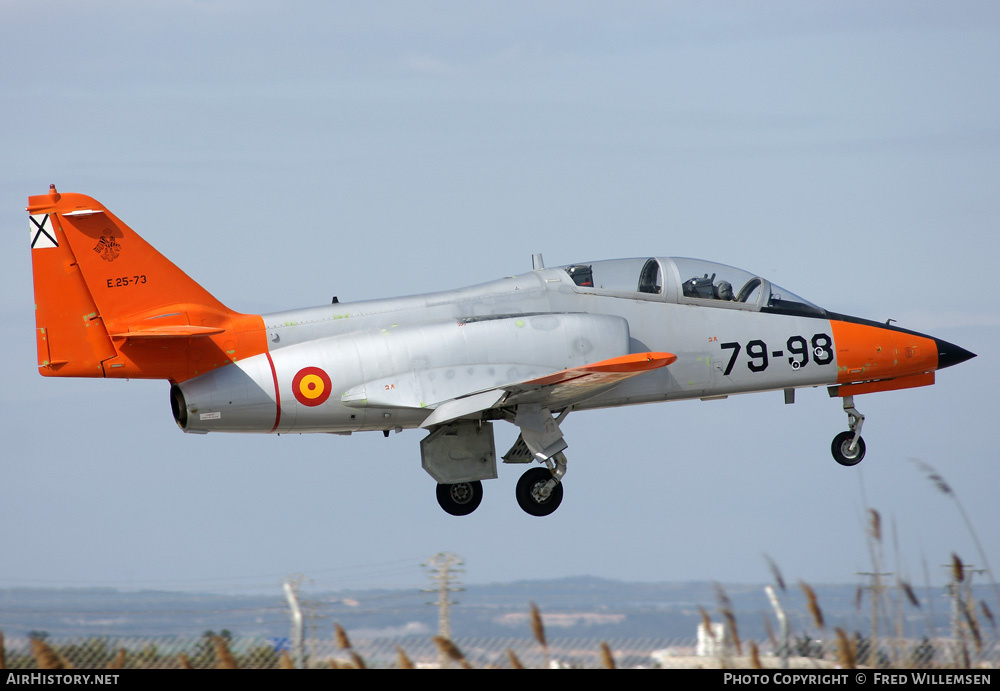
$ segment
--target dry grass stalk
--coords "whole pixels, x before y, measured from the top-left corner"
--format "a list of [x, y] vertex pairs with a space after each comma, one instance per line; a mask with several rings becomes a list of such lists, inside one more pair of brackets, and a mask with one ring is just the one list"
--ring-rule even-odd
[[65, 669], [69, 668], [61, 658], [54, 652], [52, 648], [39, 638], [31, 637], [30, 642], [31, 652], [35, 659], [40, 669]]
[[217, 662], [216, 669], [238, 669], [238, 665], [235, 658], [230, 651], [228, 646], [225, 640], [219, 636], [213, 636], [212, 641], [214, 645]]
[[[990, 609], [985, 601], [980, 601], [981, 609], [984, 616], [990, 623], [995, 633], [997, 629], [997, 624]], [[2, 655], [2, 634], [0, 634], [0, 655]], [[0, 660], [0, 664], [2, 664], [2, 660]]]
[[786, 592], [786, 587], [785, 582], [779, 569], [775, 562], [765, 554], [765, 558], [768, 564], [769, 568], [776, 583], [782, 592]]
[[720, 612], [730, 633], [731, 638], [738, 654], [742, 654], [742, 648], [735, 617], [732, 608], [731, 602], [724, 590], [720, 585], [716, 584], [715, 588], [717, 597], [720, 605]]
[[108, 665], [108, 669], [124, 669], [125, 662], [125, 658], [126, 654], [124, 648], [119, 648], [118, 652], [114, 660], [111, 661]]
[[400, 646], [396, 646], [395, 648], [397, 655], [397, 667], [401, 669], [414, 669], [415, 665]]
[[749, 642], [750, 650], [750, 669], [764, 669], [760, 659], [758, 647], [754, 641]]
[[825, 625], [822, 612], [818, 604], [817, 598], [812, 588], [804, 582], [799, 581], [800, 586], [806, 596], [807, 602], [807, 607], [813, 619], [815, 625], [821, 630], [825, 629]]
[[959, 664], [961, 669], [969, 669], [971, 666], [971, 660], [970, 660], [967, 648], [965, 644], [964, 637], [961, 637], [960, 642], [960, 648], [959, 652], [960, 662]]
[[918, 609], [921, 608], [919, 600], [909, 583], [900, 579], [899, 584], [907, 598], [914, 607]]
[[366, 665], [363, 659], [354, 650], [350, 650], [349, 655], [353, 668], [358, 669], [366, 669]]
[[763, 624], [767, 638], [773, 649], [778, 649], [779, 645], [772, 625], [769, 618], [763, 613]]
[[531, 626], [533, 634], [536, 640], [542, 647], [547, 649], [547, 645], [542, 617], [536, 603], [531, 603]]
[[845, 633], [840, 627], [836, 627], [835, 631], [837, 639], [837, 643], [838, 661], [843, 669], [854, 669], [856, 666], [856, 657], [853, 645]]
[[961, 583], [964, 579], [964, 566], [962, 560], [954, 552], [952, 555], [952, 578], [955, 583]]
[[444, 654], [447, 658], [457, 663], [462, 667], [466, 669], [471, 669], [471, 666], [459, 649], [451, 640], [441, 636], [435, 636], [432, 640], [438, 648], [440, 652]]
[[871, 532], [872, 536], [877, 542], [881, 543], [882, 539], [881, 528], [881, 520], [879, 512], [874, 509], [869, 509], [871, 525]]
[[616, 666], [612, 652], [610, 648], [606, 642], [602, 641], [600, 645], [601, 653], [601, 660], [603, 668], [608, 669], [615, 669]]
[[927, 475], [928, 479], [932, 481], [940, 492], [946, 495], [953, 495], [953, 492], [951, 488], [941, 475], [936, 472], [930, 465], [918, 459], [912, 459]]
[[334, 625], [335, 633], [335, 637], [338, 647], [342, 649], [347, 650], [352, 648], [350, 641], [344, 629], [339, 624], [335, 623]]
[[[919, 460], [914, 461], [922, 470], [928, 473], [928, 477], [936, 484], [938, 489], [944, 494], [951, 497], [965, 524], [976, 547], [989, 578], [992, 589], [998, 604], [1000, 604], [1000, 588], [990, 566], [984, 549], [964, 507], [958, 496], [939, 474], [929, 465]], [[959, 578], [955, 582], [962, 582]]]
[[705, 629], [706, 633], [710, 635], [712, 630], [711, 623], [711, 619], [708, 613], [704, 608], [699, 605], [698, 608], [702, 621], [702, 625]]
[[515, 653], [512, 649], [508, 648], [507, 653], [512, 669], [524, 669], [523, 665]]
[[295, 669], [294, 663], [289, 654], [287, 650], [282, 650], [279, 656], [279, 669]]
[[193, 669], [192, 665], [188, 657], [185, 653], [181, 653], [178, 657], [178, 664], [181, 669]]
[[981, 652], [982, 648], [982, 640], [974, 608], [968, 601], [962, 598], [961, 603], [962, 614], [972, 635], [976, 648], [977, 652]]
[[741, 641], [738, 632], [735, 616], [729, 609], [723, 612], [724, 619], [725, 618], [727, 627], [729, 628], [732, 640], [738, 654], [742, 654], [742, 650]]

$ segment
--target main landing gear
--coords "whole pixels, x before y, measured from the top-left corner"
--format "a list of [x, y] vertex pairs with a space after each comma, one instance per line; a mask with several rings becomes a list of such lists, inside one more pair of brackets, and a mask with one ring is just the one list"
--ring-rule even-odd
[[517, 484], [515, 493], [518, 504], [525, 512], [533, 516], [547, 516], [554, 512], [559, 506], [563, 497], [563, 486], [560, 480], [566, 471], [566, 457], [559, 451], [550, 462], [554, 461], [553, 468], [545, 467], [531, 468], [522, 475]]
[[[482, 479], [496, 478], [496, 457], [491, 423], [487, 421], [459, 420], [436, 427], [421, 443], [422, 466], [438, 483], [436, 489], [437, 501], [444, 511], [453, 516], [465, 516], [474, 512], [483, 501]], [[520, 404], [508, 419], [521, 429], [519, 437], [503, 459], [505, 463], [528, 464], [538, 462], [545, 466], [528, 469], [516, 484], [515, 497], [522, 510], [533, 516], [549, 516], [560, 506], [564, 491], [562, 482], [567, 470], [567, 459], [563, 451], [568, 446], [558, 425], [570, 411], [567, 407], [554, 416], [550, 410], [535, 404]]]
[[548, 516], [558, 508], [563, 498], [562, 480], [567, 470], [567, 459], [563, 452], [568, 446], [563, 437], [559, 425], [570, 411], [568, 407], [554, 417], [549, 409], [530, 404], [521, 404], [517, 409], [514, 424], [520, 428], [521, 434], [511, 449], [503, 458], [506, 463], [528, 463], [535, 461], [543, 463], [545, 467], [531, 468], [522, 475], [517, 484], [515, 494], [518, 505], [531, 516]]
[[453, 516], [463, 516], [471, 514], [482, 503], [483, 493], [482, 481], [471, 481], [451, 484], [438, 483], [437, 488], [437, 500], [442, 509]]
[[834, 437], [831, 449], [834, 459], [843, 466], [855, 466], [863, 460], [866, 450], [865, 442], [861, 436], [861, 431], [865, 417], [854, 406], [853, 395], [843, 396], [843, 407], [848, 416], [849, 430], [838, 434]]

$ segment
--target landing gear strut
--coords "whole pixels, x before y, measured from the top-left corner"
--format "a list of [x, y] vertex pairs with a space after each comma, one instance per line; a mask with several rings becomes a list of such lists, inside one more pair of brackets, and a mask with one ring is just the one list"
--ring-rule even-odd
[[481, 503], [483, 496], [483, 490], [481, 481], [475, 481], [450, 484], [438, 483], [437, 488], [437, 500], [442, 509], [453, 516], [464, 516], [472, 513]]
[[861, 462], [865, 455], [866, 449], [865, 443], [861, 435], [861, 431], [865, 417], [854, 406], [853, 396], [849, 395], [843, 398], [843, 407], [848, 416], [848, 422], [849, 430], [836, 435], [832, 443], [831, 451], [834, 458], [839, 464], [846, 466], [854, 466]]
[[567, 445], [558, 426], [571, 410], [566, 408], [553, 418], [551, 411], [536, 404], [522, 404], [517, 407], [514, 424], [520, 428], [521, 434], [511, 449], [503, 458], [505, 463], [526, 463], [537, 461], [544, 464], [545, 468], [533, 468], [525, 472], [517, 483], [515, 495], [519, 506], [527, 513], [534, 516], [547, 516], [554, 512], [562, 502], [563, 488], [561, 482], [567, 470], [567, 459], [563, 452]]

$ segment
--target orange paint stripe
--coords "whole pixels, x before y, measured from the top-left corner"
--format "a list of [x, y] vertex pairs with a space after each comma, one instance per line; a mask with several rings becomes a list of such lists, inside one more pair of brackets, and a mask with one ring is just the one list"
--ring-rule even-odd
[[677, 356], [673, 354], [664, 352], [649, 352], [634, 354], [613, 358], [573, 369], [588, 372], [610, 372], [621, 373], [646, 371], [669, 365], [677, 360]]
[[623, 379], [650, 370], [659, 368], [670, 364], [678, 358], [670, 353], [654, 353], [648, 352], [617, 357], [578, 367], [572, 368], [525, 382], [532, 385], [545, 386], [566, 382], [586, 377], [591, 382], [604, 380]]
[[935, 381], [935, 372], [906, 376], [893, 379], [842, 385], [838, 387], [837, 395], [841, 397], [871, 393], [905, 389], [933, 385]]

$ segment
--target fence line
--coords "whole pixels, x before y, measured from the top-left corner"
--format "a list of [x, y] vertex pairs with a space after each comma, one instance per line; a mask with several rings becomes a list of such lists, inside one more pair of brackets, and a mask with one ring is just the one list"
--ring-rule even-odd
[[[491, 637], [487, 638], [456, 638], [454, 643], [471, 667], [513, 667], [511, 653], [525, 667], [599, 668], [607, 664], [602, 655], [602, 644], [607, 644], [616, 667], [686, 667], [751, 666], [748, 641], [743, 642], [740, 656], [734, 650], [720, 651], [710, 656], [696, 656], [696, 641], [689, 639], [644, 638], [638, 639], [555, 638], [547, 642], [545, 650], [534, 639]], [[74, 669], [139, 668], [213, 668], [219, 664], [214, 642], [206, 636], [162, 637], [99, 637], [44, 640], [57, 658]], [[326, 667], [356, 664], [359, 659], [369, 668], [399, 667], [401, 650], [415, 666], [436, 667], [442, 657], [432, 637], [421, 636], [351, 640], [351, 650], [340, 649], [335, 639], [307, 639], [306, 644], [307, 667]], [[896, 640], [880, 642], [878, 665], [900, 667], [960, 667], [962, 658], [949, 639]], [[242, 668], [277, 668], [282, 666], [282, 651], [288, 648], [288, 640], [238, 637], [225, 641], [236, 665]], [[3, 661], [8, 669], [39, 668], [39, 663], [27, 638], [6, 639]], [[811, 650], [793, 652], [792, 667], [829, 667], [838, 660], [834, 644], [815, 641]], [[969, 667], [1000, 667], [1000, 652], [995, 641], [977, 651], [972, 645], [967, 652]], [[757, 642], [763, 666], [776, 669], [781, 663], [768, 641]], [[867, 659], [859, 655], [859, 665]]]

